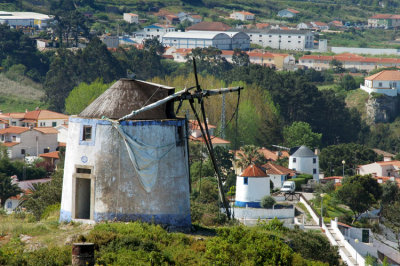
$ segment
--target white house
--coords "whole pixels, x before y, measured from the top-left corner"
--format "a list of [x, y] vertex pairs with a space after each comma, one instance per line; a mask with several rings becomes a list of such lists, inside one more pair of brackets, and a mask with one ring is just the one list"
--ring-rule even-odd
[[313, 28], [313, 25], [310, 23], [306, 22], [302, 22], [298, 24], [297, 23], [296, 29], [301, 30], [309, 30]]
[[49, 128], [39, 127], [35, 128], [11, 126], [0, 130], [0, 142], [7, 148], [7, 152], [10, 159], [23, 158], [26, 156], [33, 155], [37, 156], [42, 153], [51, 152], [49, 151], [54, 151], [58, 148], [57, 135], [58, 131], [54, 128], [50, 127]]
[[175, 32], [175, 30], [176, 30], [174, 26], [165, 24], [155, 24], [148, 26], [144, 27], [143, 32], [144, 36], [142, 36], [146, 39], [150, 39], [155, 37], [161, 40], [162, 37], [166, 34], [170, 32]]
[[319, 180], [319, 160], [318, 155], [314, 154], [309, 148], [303, 145], [293, 151], [293, 152], [289, 157], [289, 168], [299, 173], [308, 174], [312, 175], [314, 180]]
[[191, 14], [183, 12], [181, 12], [177, 14], [177, 16], [179, 19], [181, 23], [185, 21], [189, 21], [190, 23], [195, 24], [200, 23], [202, 21], [202, 17], [199, 15], [195, 14]]
[[77, 116], [70, 117], [66, 150], [60, 216], [60, 221], [78, 220], [86, 223], [111, 220], [125, 221], [140, 220], [185, 229], [191, 227], [190, 208], [188, 151], [187, 120], [175, 117], [173, 102], [168, 102], [156, 108], [139, 114], [132, 119], [117, 121], [121, 118], [142, 107], [147, 104], [151, 104], [174, 93], [175, 89], [164, 85], [130, 79], [121, 79], [115, 83], [94, 101]]
[[131, 13], [125, 13], [123, 14], [123, 18], [126, 22], [130, 23], [134, 23], [138, 24], [139, 22], [139, 16], [137, 14]]
[[270, 195], [270, 179], [267, 174], [264, 170], [257, 166], [252, 164], [245, 169], [240, 176], [237, 176], [236, 183], [236, 189], [235, 206], [242, 207], [250, 207], [259, 208], [261, 200], [264, 196]]
[[370, 94], [373, 92], [375, 93], [384, 94], [390, 96], [397, 96], [400, 91], [400, 71], [396, 70], [384, 70], [380, 72], [365, 78], [364, 85], [360, 84], [360, 88]]
[[55, 127], [59, 125], [65, 124], [68, 120], [69, 116], [59, 113], [47, 110], [42, 110], [38, 108], [33, 111], [26, 110], [25, 113], [4, 113], [0, 114], [0, 119], [7, 121], [10, 126], [31, 127]]
[[12, 27], [35, 27], [40, 29], [43, 28], [48, 27], [50, 23], [53, 19], [53, 17], [48, 15], [32, 12], [16, 12], [0, 11], [0, 24], [7, 24]]
[[[190, 120], [189, 123], [189, 135], [190, 133], [189, 139], [190, 141], [195, 142], [205, 143], [202, 135], [200, 127], [197, 121], [198, 120]], [[216, 128], [216, 126], [214, 125], [208, 124], [209, 133], [210, 135], [211, 141], [214, 146], [218, 146], [227, 147], [230, 143], [230, 141], [214, 136], [214, 132]], [[202, 126], [205, 131], [205, 126], [202, 122]]]
[[311, 31], [303, 30], [286, 30], [276, 29], [266, 30], [250, 29], [244, 31], [250, 36], [250, 43], [257, 44], [263, 47], [269, 47], [275, 49], [293, 50], [297, 50], [301, 51], [314, 48], [314, 35]]
[[12, 212], [19, 206], [21, 199], [21, 198], [25, 193], [29, 193], [29, 191], [33, 188], [33, 184], [44, 183], [51, 181], [51, 179], [49, 178], [45, 178], [32, 180], [18, 181], [17, 176], [13, 176], [12, 179], [12, 183], [18, 185], [22, 192], [16, 196], [11, 197], [6, 200], [5, 203], [4, 208], [7, 213], [11, 213]]
[[67, 124], [63, 124], [56, 127], [55, 128], [58, 132], [57, 137], [58, 145], [61, 146], [65, 146], [67, 141], [68, 133], [68, 126]]
[[266, 170], [266, 171], [269, 177], [273, 184], [273, 189], [281, 188], [284, 181], [285, 181], [289, 178], [292, 178], [296, 176], [296, 171], [287, 168], [270, 162], [269, 162], [261, 166]]
[[393, 177], [397, 178], [400, 177], [399, 173], [400, 169], [400, 161], [385, 161], [381, 162], [376, 162], [369, 164], [364, 165], [360, 165], [357, 169], [357, 174], [364, 175], [370, 174], [374, 177]]
[[245, 11], [238, 11], [230, 14], [230, 18], [236, 20], [247, 21], [251, 21], [255, 20], [255, 15], [253, 13]]
[[327, 30], [329, 29], [329, 25], [326, 23], [318, 21], [314, 21], [316, 22], [311, 22], [309, 23], [313, 26], [312, 27], [318, 30]]
[[277, 16], [287, 18], [292, 18], [296, 16], [296, 15], [300, 13], [299, 11], [289, 8], [281, 10], [280, 10], [277, 15]]

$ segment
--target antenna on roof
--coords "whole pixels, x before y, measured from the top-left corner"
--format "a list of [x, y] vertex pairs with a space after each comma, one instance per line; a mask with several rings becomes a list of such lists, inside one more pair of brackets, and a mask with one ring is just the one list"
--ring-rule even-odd
[[289, 152], [290, 148], [282, 146], [276, 145], [271, 145], [271, 146], [281, 149], [288, 150]]

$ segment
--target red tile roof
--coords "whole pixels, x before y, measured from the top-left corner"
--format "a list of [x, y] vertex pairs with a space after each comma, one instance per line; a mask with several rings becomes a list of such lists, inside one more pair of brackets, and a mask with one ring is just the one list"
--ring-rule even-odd
[[249, 15], [254, 16], [254, 14], [250, 12], [244, 11], [238, 11], [233, 13], [239, 13], [245, 15]]
[[325, 180], [332, 180], [339, 179], [340, 180], [344, 178], [341, 176], [329, 176], [331, 177], [326, 177], [322, 179]]
[[33, 120], [40, 120], [59, 119], [68, 119], [69, 117], [69, 116], [59, 113], [47, 110], [33, 110], [35, 111], [26, 112], [24, 116], [24, 119]]
[[365, 78], [365, 80], [385, 80], [389, 81], [394, 80], [400, 80], [400, 71], [396, 70], [384, 70], [375, 74]]
[[328, 26], [328, 24], [323, 22], [317, 21], [312, 23], [318, 26]]
[[372, 15], [371, 19], [400, 19], [400, 15], [390, 14], [377, 14], [373, 16]]
[[38, 131], [44, 134], [57, 134], [59, 133], [57, 129], [52, 127], [35, 127], [34, 130]]
[[249, 165], [242, 173], [241, 176], [244, 177], [266, 177], [268, 176], [265, 171], [264, 171], [259, 167], [255, 165], [251, 164], [253, 165]]
[[59, 159], [59, 151], [52, 151], [54, 152], [44, 153], [39, 155], [39, 157], [48, 158]]
[[385, 58], [369, 57], [365, 57], [353, 54], [345, 53], [347, 54], [342, 54], [334, 56], [311, 55], [305, 55], [300, 58], [300, 60], [308, 60], [327, 61], [331, 61], [335, 59], [341, 62], [368, 62], [378, 64], [388, 63], [393, 64], [400, 64], [400, 58]]
[[30, 130], [30, 128], [26, 127], [11, 126], [0, 130], [0, 134], [9, 134], [7, 133], [14, 134], [20, 134]]
[[266, 169], [267, 174], [280, 175], [294, 175], [296, 172], [294, 170], [286, 168], [286, 167], [271, 163], [272, 162], [269, 162], [261, 166]]
[[5, 142], [1, 144], [5, 146], [7, 147], [10, 147], [20, 144], [19, 142]]
[[58, 145], [58, 147], [66, 147], [66, 143], [64, 142], [59, 142]]
[[187, 28], [185, 29], [188, 31], [192, 30], [195, 31], [226, 31], [230, 29], [231, 29], [231, 27], [221, 22], [208, 22], [204, 21], [199, 23], [198, 23]]
[[387, 165], [392, 165], [400, 167], [400, 161], [396, 160], [392, 160], [394, 161], [387, 161], [375, 162], [378, 164], [382, 166]]
[[286, 10], [296, 14], [300, 13], [300, 12], [296, 10], [291, 8], [287, 8]]
[[[197, 120], [189, 120], [189, 128], [192, 130], [200, 130], [200, 127]], [[217, 127], [208, 123], [208, 128], [210, 129], [214, 129]], [[205, 129], [205, 125], [206, 124], [202, 123], [201, 124], [203, 128], [204, 129]]]

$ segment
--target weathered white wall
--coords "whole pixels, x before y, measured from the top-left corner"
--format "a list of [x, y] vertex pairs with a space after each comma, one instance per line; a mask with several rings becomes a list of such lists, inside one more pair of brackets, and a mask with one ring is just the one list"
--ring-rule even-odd
[[[93, 216], [95, 221], [118, 219], [122, 220], [142, 220], [184, 227], [190, 226], [190, 211], [187, 143], [184, 137], [182, 145], [174, 146], [170, 152], [164, 158], [159, 161], [158, 178], [150, 193], [145, 191], [130, 160], [124, 143], [117, 132], [108, 121], [70, 117], [67, 143], [60, 220], [65, 221], [71, 220], [74, 216], [72, 212], [72, 186], [74, 170], [77, 165], [92, 166], [94, 178], [94, 205]], [[133, 125], [123, 126], [124, 130], [141, 142], [155, 146], [163, 145], [178, 141], [177, 126], [167, 123], [182, 123], [182, 120], [168, 120], [166, 121], [133, 121]], [[93, 141], [85, 145], [80, 142], [81, 136], [81, 127], [89, 124], [93, 126]]]
[[239, 208], [235, 207], [233, 211], [236, 219], [271, 219], [275, 218], [282, 219], [294, 218], [295, 213], [295, 209], [294, 207], [285, 209], [275, 209], [253, 208]]
[[[289, 159], [289, 167], [287, 168], [294, 169], [301, 173], [313, 175], [313, 179], [315, 180], [319, 180], [319, 160], [318, 156], [312, 157], [298, 157], [290, 156]], [[313, 158], [316, 158], [316, 163], [313, 162]], [[314, 174], [314, 169], [316, 169], [316, 173]], [[293, 159], [297, 159], [295, 161], [295, 163]]]
[[[65, 124], [65, 119], [48, 119], [44, 120], [38, 120], [38, 122], [37, 126], [40, 127], [54, 127]], [[53, 125], [54, 122], [57, 125]]]

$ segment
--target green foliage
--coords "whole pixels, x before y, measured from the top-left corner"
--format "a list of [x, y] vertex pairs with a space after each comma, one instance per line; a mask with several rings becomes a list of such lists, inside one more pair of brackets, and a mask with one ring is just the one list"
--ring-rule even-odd
[[400, 190], [396, 183], [397, 182], [390, 181], [391, 180], [388, 181], [382, 185], [382, 192], [381, 203], [384, 205], [391, 204], [395, 202], [396, 201], [400, 200]]
[[275, 199], [271, 196], [265, 196], [261, 199], [261, 203], [260, 204], [262, 208], [268, 208], [268, 209], [272, 208], [275, 203], [276, 203]]
[[294, 122], [289, 126], [284, 127], [283, 132], [283, 136], [285, 143], [286, 147], [294, 147], [304, 145], [311, 148], [315, 148], [320, 146], [321, 142], [322, 134], [312, 132], [311, 126], [305, 122]]
[[342, 186], [338, 189], [337, 194], [338, 199], [344, 204], [348, 206], [354, 213], [354, 220], [356, 220], [362, 213], [366, 211], [380, 198], [381, 194], [381, 188], [375, 179], [368, 175], [364, 176], [357, 175], [351, 177], [345, 178]]
[[377, 155], [374, 151], [367, 147], [363, 145], [351, 143], [346, 144], [341, 144], [329, 146], [321, 150], [321, 153], [319, 157], [320, 169], [324, 172], [326, 176], [342, 176], [343, 166], [342, 161], [345, 161], [344, 169], [345, 171], [345, 175], [352, 175], [356, 174], [355, 169], [360, 165], [371, 163], [377, 161]]
[[344, 91], [354, 90], [358, 88], [360, 83], [357, 83], [353, 76], [347, 74], [343, 76], [342, 76], [340, 80], [339, 87], [340, 85], [341, 89], [346, 90]]
[[400, 200], [398, 200], [394, 202], [395, 203], [385, 205], [382, 211], [382, 215], [385, 219], [384, 220], [385, 227], [386, 226], [392, 230], [394, 234], [397, 241], [397, 250], [400, 251], [400, 212], [398, 211], [400, 208]]
[[71, 91], [65, 101], [65, 109], [66, 113], [71, 114], [79, 114], [84, 109], [107, 89], [112, 85], [110, 84], [104, 84], [101, 79], [98, 79], [93, 82], [89, 84], [85, 83], [81, 83]]
[[18, 195], [21, 191], [17, 184], [13, 184], [11, 178], [5, 174], [4, 173], [0, 173], [0, 192], [1, 208], [4, 208], [5, 203], [8, 198]]
[[51, 181], [44, 183], [33, 184], [32, 193], [26, 194], [22, 197], [22, 201], [20, 204], [20, 206], [25, 208], [35, 216], [36, 220], [40, 220], [41, 216], [45, 217], [49, 213], [50, 209], [45, 210], [47, 207], [55, 204], [59, 204], [61, 201], [62, 184], [63, 178], [62, 179], [63, 171], [58, 171], [53, 174]]
[[237, 166], [241, 167], [243, 170], [252, 164], [259, 165], [265, 163], [265, 159], [263, 155], [258, 152], [259, 148], [254, 145], [245, 145], [240, 148], [240, 151], [237, 156], [236, 162]]
[[191, 164], [190, 168], [191, 180], [194, 181], [196, 181], [200, 179], [200, 178], [209, 177], [213, 177], [214, 175], [214, 169], [211, 160], [207, 159], [208, 160], [201, 161], [197, 161]]
[[310, 178], [309, 176], [305, 177], [299, 177], [301, 176], [294, 178], [288, 180], [288, 181], [292, 181], [295, 182], [296, 191], [300, 191], [301, 189], [301, 185], [303, 184], [307, 184], [308, 180], [314, 178], [311, 176]]

